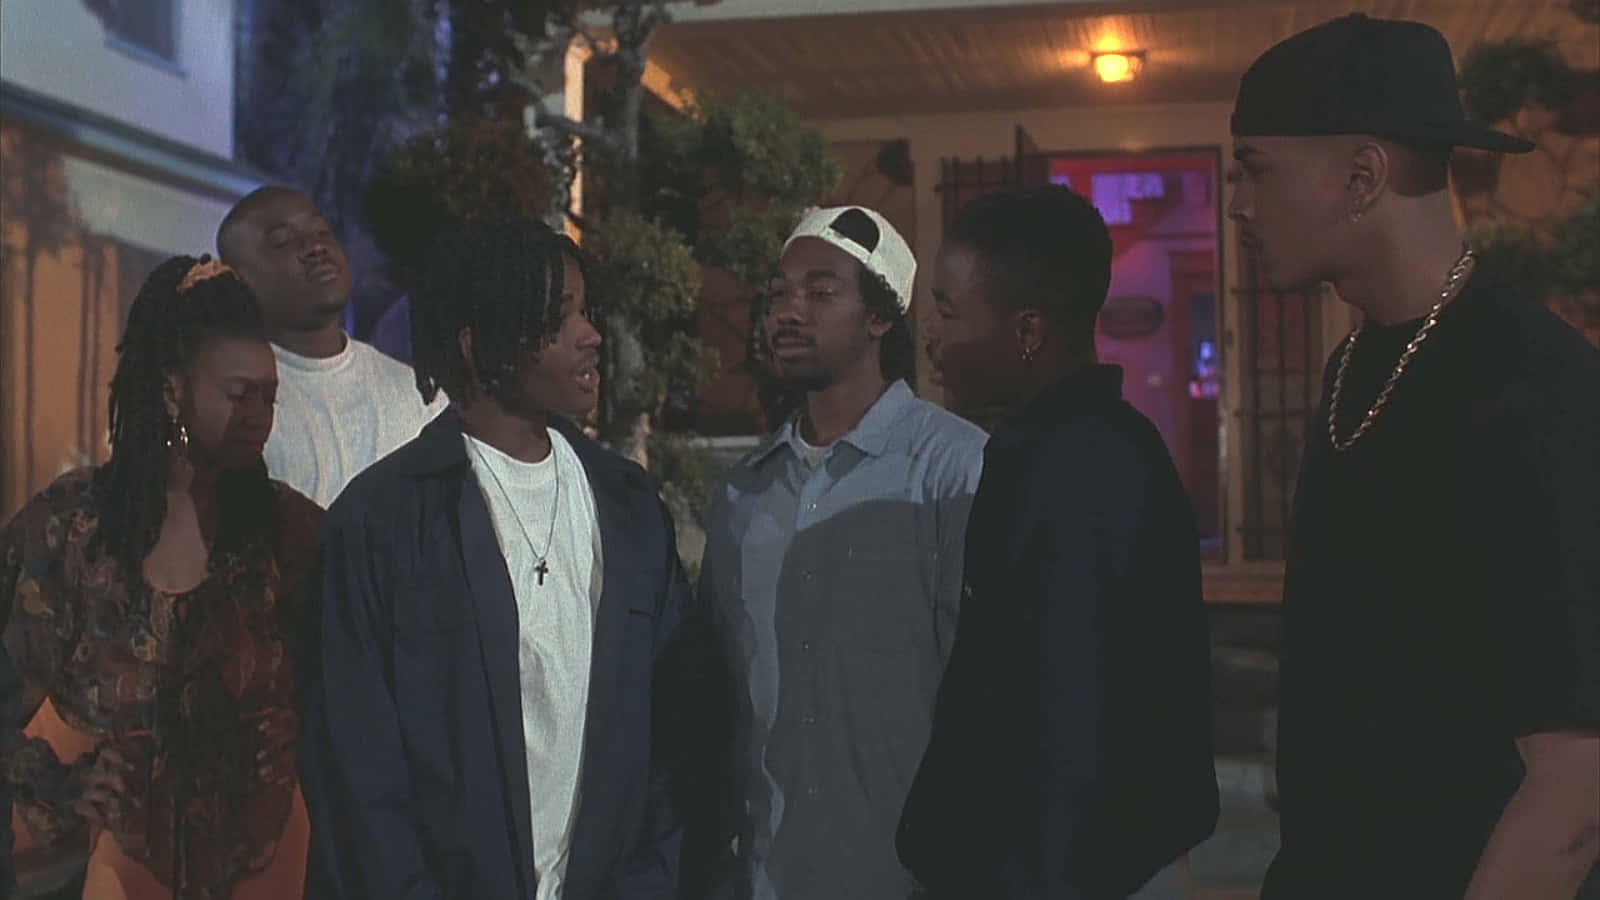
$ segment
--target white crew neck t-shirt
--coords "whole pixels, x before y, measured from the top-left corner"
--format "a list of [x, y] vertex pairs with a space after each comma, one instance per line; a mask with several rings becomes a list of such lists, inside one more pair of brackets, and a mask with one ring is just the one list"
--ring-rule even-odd
[[273, 344], [280, 379], [274, 422], [264, 453], [269, 473], [327, 508], [354, 476], [411, 439], [448, 404], [442, 392], [429, 406], [422, 403], [412, 369], [364, 343], [348, 337], [343, 351], [329, 358], [305, 357]]
[[[571, 832], [578, 804], [595, 617], [602, 588], [602, 555], [595, 502], [582, 462], [567, 440], [551, 429], [552, 452], [537, 463], [525, 463], [469, 436], [464, 436], [471, 467], [488, 507], [517, 603], [520, 682], [534, 858], [538, 881], [537, 900], [560, 900], [570, 851]], [[547, 567], [542, 580], [538, 570], [542, 558]]]

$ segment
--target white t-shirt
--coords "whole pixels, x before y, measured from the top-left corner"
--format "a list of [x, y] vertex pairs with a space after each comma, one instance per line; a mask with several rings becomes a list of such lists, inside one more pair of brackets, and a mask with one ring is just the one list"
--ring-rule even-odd
[[808, 469], [815, 469], [819, 466], [833, 446], [832, 442], [822, 446], [812, 445], [801, 436], [799, 426], [797, 421], [794, 433], [801, 457]]
[[[601, 544], [595, 502], [581, 460], [567, 441], [551, 429], [552, 452], [538, 463], [523, 463], [470, 436], [465, 436], [469, 460], [487, 505], [513, 587], [518, 611], [519, 663], [534, 859], [538, 880], [537, 900], [560, 900], [569, 856], [571, 833], [578, 802], [595, 616], [602, 586]], [[539, 573], [542, 552], [547, 571]]]
[[431, 405], [423, 405], [411, 368], [363, 342], [347, 338], [344, 350], [329, 358], [309, 358], [273, 344], [278, 369], [279, 387], [274, 423], [264, 454], [269, 473], [327, 508], [354, 476], [411, 439], [448, 403], [442, 392]]

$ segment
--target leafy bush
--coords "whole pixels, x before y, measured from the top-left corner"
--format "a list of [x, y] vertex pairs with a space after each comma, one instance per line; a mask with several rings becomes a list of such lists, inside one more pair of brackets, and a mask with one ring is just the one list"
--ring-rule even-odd
[[1571, 102], [1577, 90], [1577, 77], [1551, 40], [1519, 39], [1475, 45], [1464, 57], [1459, 78], [1465, 108], [1469, 117], [1485, 122], [1498, 122], [1508, 119], [1530, 101], [1551, 109], [1559, 109]]
[[409, 274], [408, 262], [425, 254], [443, 223], [453, 220], [489, 220], [519, 217], [544, 219], [552, 201], [554, 185], [543, 157], [517, 122], [475, 119], [454, 122], [410, 140], [380, 166], [365, 192], [364, 215], [369, 231], [402, 284]]
[[1468, 235], [1467, 243], [1478, 253], [1479, 257], [1504, 272], [1525, 291], [1542, 302], [1548, 297], [1551, 285], [1546, 249], [1533, 231], [1519, 222], [1500, 220], [1490, 220], [1475, 226]]
[[1600, 289], [1600, 196], [1595, 196], [1580, 207], [1557, 228], [1550, 254], [1551, 277], [1557, 289], [1570, 294], [1575, 294]]

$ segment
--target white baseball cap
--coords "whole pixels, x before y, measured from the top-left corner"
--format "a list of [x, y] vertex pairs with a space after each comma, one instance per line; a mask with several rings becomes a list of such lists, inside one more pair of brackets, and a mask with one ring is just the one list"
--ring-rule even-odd
[[809, 209], [784, 244], [785, 252], [796, 239], [808, 237], [819, 239], [843, 251], [860, 262], [871, 272], [884, 278], [894, 293], [902, 315], [909, 311], [917, 265], [911, 248], [895, 228], [879, 213], [859, 205]]

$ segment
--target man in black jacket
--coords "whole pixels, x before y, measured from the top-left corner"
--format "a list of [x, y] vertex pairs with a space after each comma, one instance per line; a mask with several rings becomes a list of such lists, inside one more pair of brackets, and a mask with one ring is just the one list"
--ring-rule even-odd
[[683, 766], [693, 754], [680, 742], [703, 736], [692, 716], [710, 703], [690, 671], [709, 655], [688, 649], [700, 625], [677, 557], [670, 518], [644, 470], [593, 443], [560, 417], [593, 409], [598, 388], [598, 334], [588, 317], [578, 248], [538, 222], [461, 226], [442, 241], [412, 311], [417, 375], [425, 400], [442, 387], [454, 403], [415, 439], [356, 478], [324, 520], [307, 640], [302, 778], [313, 831], [307, 896], [343, 900], [513, 900], [661, 900], [678, 897]]
[[932, 356], [960, 408], [1018, 409], [992, 435], [967, 531], [965, 595], [951, 659], [939, 693], [932, 738], [902, 816], [897, 848], [930, 897], [1030, 900], [1127, 897], [1211, 834], [1219, 806], [1209, 736], [1209, 659], [1198, 541], [1190, 504], [1156, 428], [1121, 398], [1121, 370], [1095, 362], [1094, 323], [1108, 291], [1112, 246], [1098, 211], [1067, 188], [1051, 187], [984, 197], [966, 206], [952, 225], [935, 266], [934, 297], [941, 321]]

